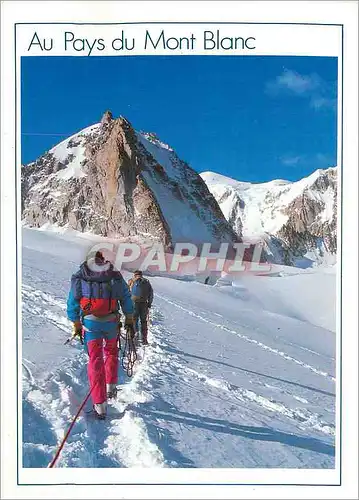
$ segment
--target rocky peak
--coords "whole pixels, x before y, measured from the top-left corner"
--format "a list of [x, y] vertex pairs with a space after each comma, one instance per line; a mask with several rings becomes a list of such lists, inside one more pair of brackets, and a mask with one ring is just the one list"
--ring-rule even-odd
[[176, 241], [193, 242], [231, 242], [238, 239], [232, 228], [223, 215], [216, 201], [199, 175], [176, 155], [174, 151], [157, 138], [136, 132], [128, 120], [122, 116], [114, 119], [108, 110], [100, 122], [83, 130], [56, 146], [33, 163], [22, 168], [22, 214], [24, 223], [31, 226], [40, 227], [46, 224], [69, 227], [81, 231], [128, 240], [142, 242], [160, 241], [170, 248]]
[[108, 110], [103, 114], [101, 121], [101, 124], [106, 124], [110, 123], [113, 119], [112, 111]]

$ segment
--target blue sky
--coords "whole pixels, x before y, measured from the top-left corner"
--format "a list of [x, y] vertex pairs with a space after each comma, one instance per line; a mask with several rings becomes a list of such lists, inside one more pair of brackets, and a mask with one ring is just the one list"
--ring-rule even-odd
[[316, 57], [244, 56], [201, 56], [53, 57], [23, 57], [21, 71], [22, 163], [30, 162], [68, 136], [100, 120], [104, 111], [109, 108], [115, 116], [124, 115], [136, 129], [153, 132], [174, 148], [179, 156], [199, 172], [211, 170], [243, 181], [262, 182], [277, 178], [296, 180], [318, 169], [336, 165], [337, 129], [336, 95], [337, 89], [337, 59]]

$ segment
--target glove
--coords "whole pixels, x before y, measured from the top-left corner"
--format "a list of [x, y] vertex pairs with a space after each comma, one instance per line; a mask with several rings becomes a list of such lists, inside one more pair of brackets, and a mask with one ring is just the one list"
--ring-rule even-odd
[[72, 331], [72, 338], [77, 338], [83, 345], [83, 337], [82, 332], [83, 328], [81, 323], [78, 319], [78, 321], [73, 322]]
[[148, 309], [150, 309], [152, 305], [153, 304], [149, 303], [147, 305]]

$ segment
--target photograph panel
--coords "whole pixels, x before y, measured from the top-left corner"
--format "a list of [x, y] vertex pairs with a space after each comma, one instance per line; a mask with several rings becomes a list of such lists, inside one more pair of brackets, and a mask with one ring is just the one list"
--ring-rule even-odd
[[21, 57], [21, 140], [22, 312], [22, 467], [27, 468], [182, 468], [335, 469], [335, 435], [336, 413], [336, 311], [338, 179], [337, 155], [338, 65], [337, 57], [261, 56], [191, 56], [53, 57]]

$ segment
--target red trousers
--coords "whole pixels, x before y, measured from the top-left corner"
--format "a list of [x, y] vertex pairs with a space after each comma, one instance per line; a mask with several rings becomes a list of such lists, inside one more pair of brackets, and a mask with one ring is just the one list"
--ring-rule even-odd
[[89, 356], [88, 371], [88, 375], [90, 387], [92, 390], [91, 396], [94, 404], [102, 403], [106, 401], [106, 384], [117, 384], [118, 378], [118, 353], [117, 340], [116, 338], [108, 339], [101, 338], [87, 341], [87, 348]]

